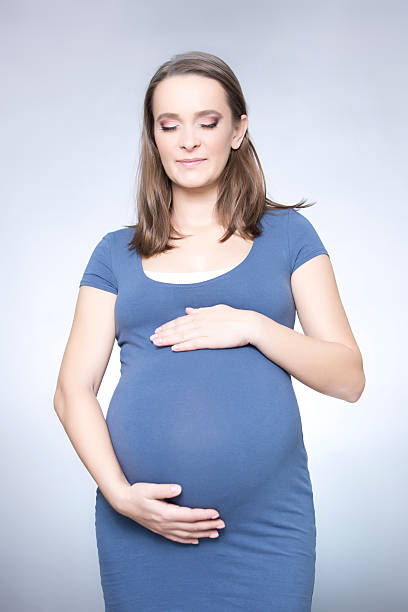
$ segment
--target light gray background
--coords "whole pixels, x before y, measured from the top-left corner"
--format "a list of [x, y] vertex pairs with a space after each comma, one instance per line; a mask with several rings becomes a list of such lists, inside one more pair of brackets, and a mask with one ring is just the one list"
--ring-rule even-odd
[[[2, 303], [3, 341], [2, 464], [1, 609], [7, 611], [103, 611], [94, 527], [95, 484], [78, 458], [54, 412], [52, 400], [61, 359], [69, 333], [80, 279], [91, 252], [104, 233], [134, 222], [133, 186], [138, 156], [143, 97], [149, 79], [160, 64], [179, 51], [202, 50], [221, 56], [237, 74], [248, 103], [249, 129], [267, 176], [269, 197], [290, 205], [305, 197], [318, 203], [304, 213], [313, 222], [329, 252], [345, 309], [364, 358], [367, 386], [356, 405], [325, 396], [293, 380], [301, 412], [315, 500], [318, 540], [313, 612], [401, 612], [407, 609], [406, 448], [406, 337], [407, 129], [407, 9], [403, 2], [170, 2], [33, 2], [1, 2], [2, 111], [1, 168], [3, 295]], [[116, 346], [98, 398], [105, 412], [119, 375], [119, 354]]]

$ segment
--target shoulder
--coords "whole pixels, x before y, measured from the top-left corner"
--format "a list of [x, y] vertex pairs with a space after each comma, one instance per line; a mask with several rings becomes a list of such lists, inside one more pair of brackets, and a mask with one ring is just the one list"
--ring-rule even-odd
[[304, 234], [314, 233], [315, 229], [313, 225], [306, 215], [293, 208], [269, 209], [265, 210], [261, 218], [262, 226], [268, 228], [276, 228], [287, 233], [289, 240], [291, 236], [295, 238]]
[[304, 263], [313, 257], [319, 254], [328, 254], [328, 253], [316, 229], [312, 223], [304, 214], [293, 208], [266, 209], [262, 215], [261, 220], [263, 231], [268, 238], [267, 243], [273, 243], [280, 251], [285, 252], [288, 260], [291, 272]]
[[303, 214], [297, 210], [291, 209], [288, 219], [288, 243], [291, 268], [292, 272], [301, 265], [310, 259], [320, 254], [325, 254], [330, 256], [320, 236], [313, 223]]
[[262, 223], [270, 224], [285, 223], [292, 226], [300, 225], [304, 224], [305, 225], [310, 224], [310, 222], [304, 214], [293, 208], [286, 207], [284, 208], [278, 208], [274, 209], [270, 208], [264, 210], [261, 219]]
[[124, 227], [116, 230], [112, 230], [106, 234], [103, 238], [108, 241], [111, 249], [119, 249], [125, 246], [129, 243], [132, 238], [134, 231], [132, 228]]
[[270, 242], [274, 242], [275, 244], [287, 240], [288, 226], [288, 218], [292, 209], [280, 208], [273, 209], [269, 208], [265, 209], [260, 219], [260, 223], [264, 240], [266, 239]]
[[294, 209], [289, 209], [289, 215], [288, 224], [290, 228], [303, 228], [301, 227], [307, 228], [313, 225], [306, 215], [298, 210]]
[[134, 231], [132, 228], [124, 227], [122, 228], [110, 231], [105, 235], [110, 238], [109, 239], [113, 241], [116, 240], [127, 239], [128, 236], [131, 237]]
[[263, 229], [267, 229], [275, 227], [279, 228], [286, 226], [288, 221], [288, 217], [292, 209], [280, 208], [273, 209], [269, 208], [264, 210], [260, 220]]
[[284, 221], [293, 209], [288, 208], [265, 208], [262, 214], [261, 219], [262, 223], [265, 222], [280, 222]]
[[290, 209], [288, 219], [288, 235], [289, 241], [303, 240], [306, 239], [313, 240], [317, 238], [318, 236], [315, 226], [305, 214], [295, 209]]

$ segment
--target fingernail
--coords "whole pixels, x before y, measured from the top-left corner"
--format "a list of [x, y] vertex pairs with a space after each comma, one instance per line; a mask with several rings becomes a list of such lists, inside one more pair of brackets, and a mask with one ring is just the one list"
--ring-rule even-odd
[[210, 518], [218, 518], [219, 517], [219, 513], [217, 513], [215, 514]]

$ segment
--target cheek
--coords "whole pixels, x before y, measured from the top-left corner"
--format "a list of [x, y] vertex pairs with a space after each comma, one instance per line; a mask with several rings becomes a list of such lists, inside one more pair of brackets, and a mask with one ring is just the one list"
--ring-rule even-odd
[[159, 133], [159, 135], [155, 135], [155, 140], [160, 156], [164, 162], [169, 156], [170, 152], [170, 148], [168, 140], [164, 139]]
[[168, 140], [162, 139], [160, 137], [156, 139], [156, 143], [159, 153], [162, 165], [167, 175], [172, 177], [174, 170], [173, 162], [174, 154], [174, 147], [170, 147]]
[[223, 158], [227, 155], [228, 156], [231, 147], [230, 142], [229, 135], [223, 132], [218, 132], [211, 141], [210, 147], [212, 154], [217, 156]]

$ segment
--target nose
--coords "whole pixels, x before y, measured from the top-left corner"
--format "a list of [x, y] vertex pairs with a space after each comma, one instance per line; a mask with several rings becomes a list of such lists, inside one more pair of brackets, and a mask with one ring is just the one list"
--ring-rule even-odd
[[192, 126], [191, 128], [187, 126], [178, 132], [180, 133], [179, 145], [181, 149], [193, 150], [200, 145], [200, 141], [199, 136]]

